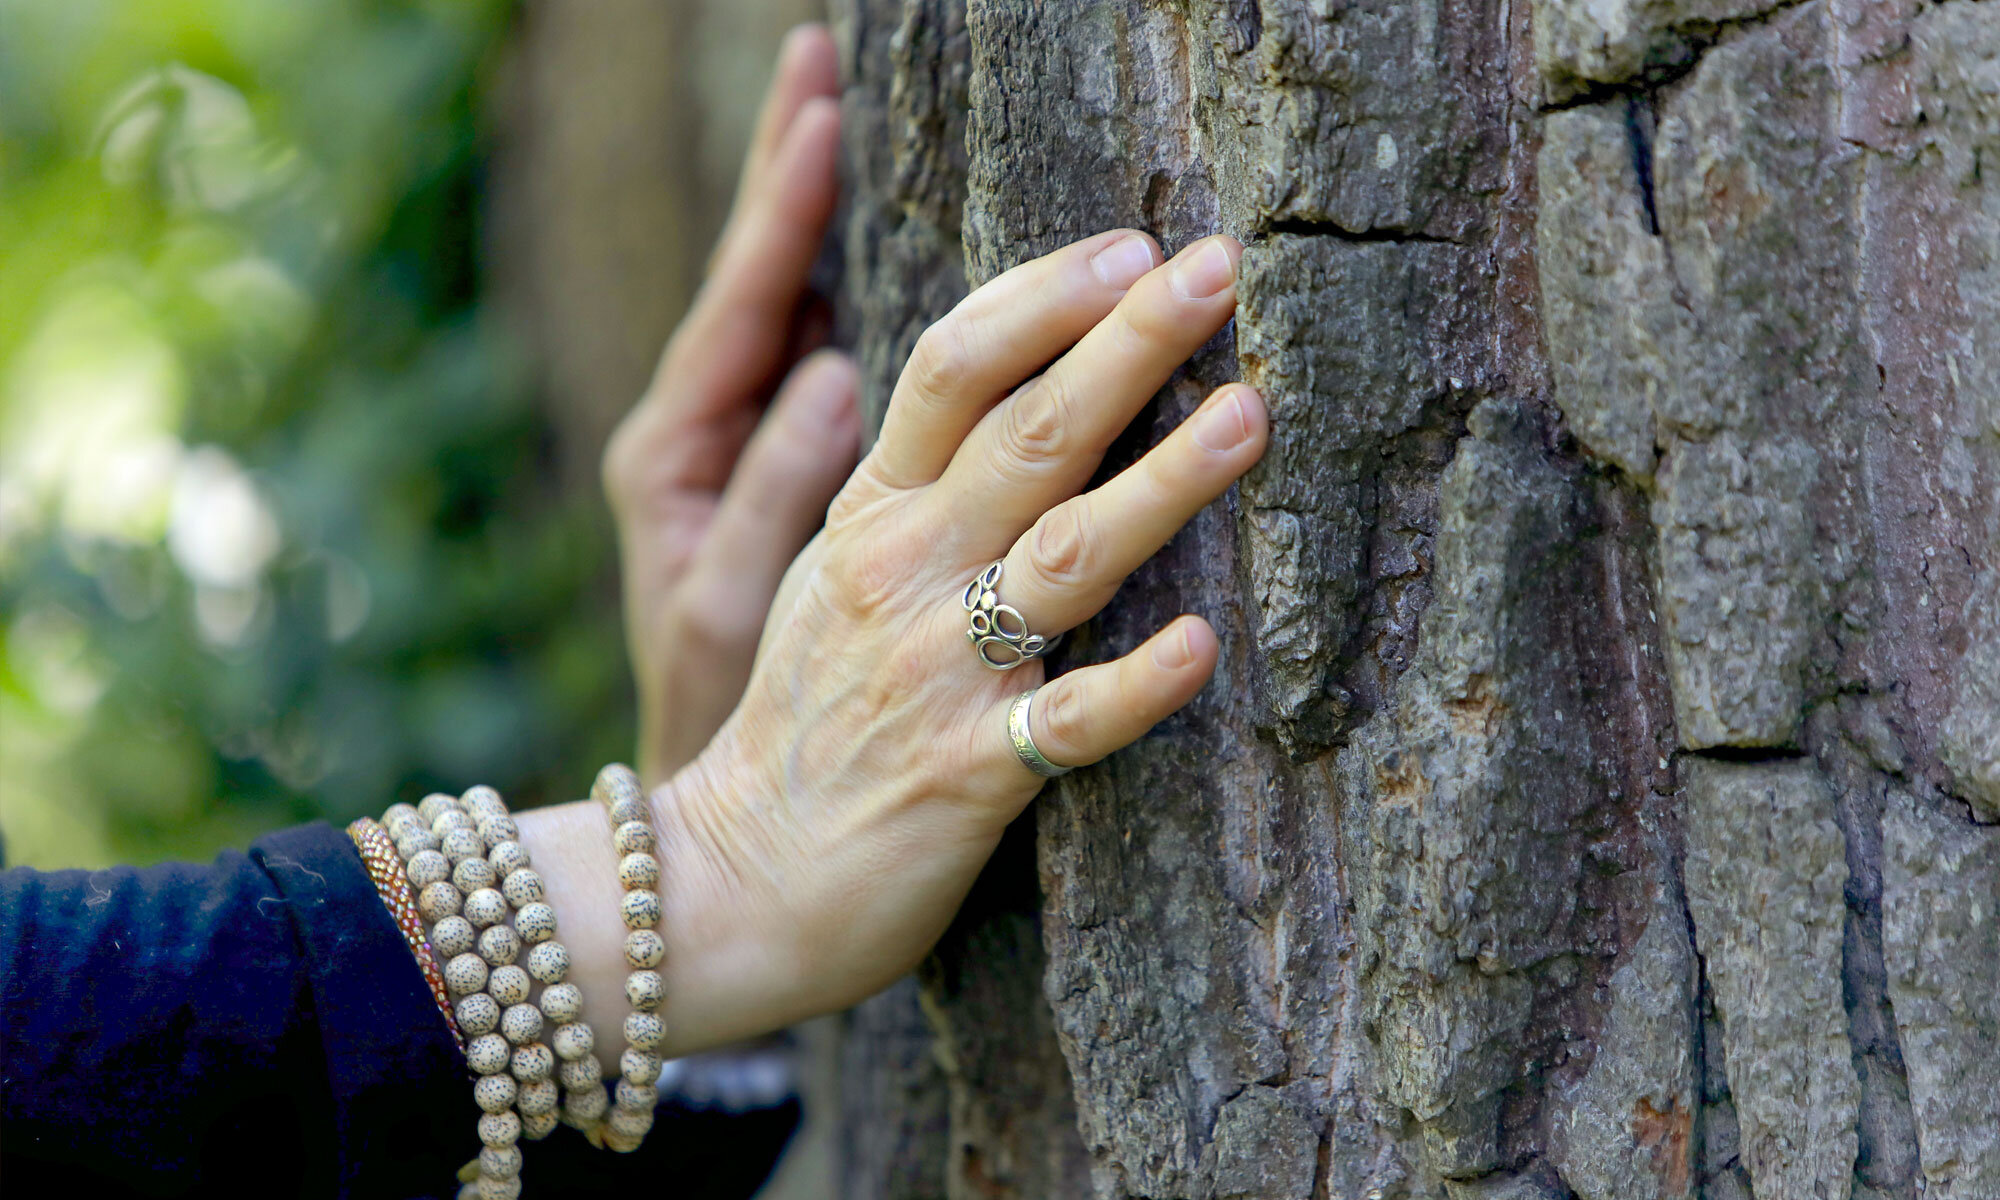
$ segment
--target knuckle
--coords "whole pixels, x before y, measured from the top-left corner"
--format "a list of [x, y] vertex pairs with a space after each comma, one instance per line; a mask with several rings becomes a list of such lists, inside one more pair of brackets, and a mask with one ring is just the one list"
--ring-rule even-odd
[[820, 469], [825, 456], [821, 447], [810, 440], [810, 434], [791, 421], [780, 421], [750, 442], [738, 469], [741, 475], [770, 495], [788, 495], [806, 487]]
[[1168, 296], [1164, 280], [1154, 280], [1152, 286], [1136, 288], [1116, 311], [1113, 327], [1121, 351], [1154, 350], [1183, 340], [1184, 307]]
[[636, 497], [639, 490], [639, 451], [633, 417], [629, 416], [618, 424], [607, 441], [600, 463], [600, 482], [607, 500], [614, 511], [623, 512]]
[[853, 541], [839, 560], [840, 568], [833, 580], [845, 616], [857, 622], [869, 622], [894, 609], [908, 573], [898, 540], [890, 538], [876, 539], [870, 538]]
[[755, 605], [735, 602], [729, 597], [714, 596], [700, 598], [681, 607], [675, 625], [675, 638], [685, 645], [728, 654], [754, 645], [761, 630], [763, 613]]
[[1059, 680], [1044, 687], [1036, 698], [1035, 709], [1040, 714], [1043, 727], [1051, 744], [1042, 748], [1045, 755], [1055, 750], [1066, 763], [1083, 753], [1083, 748], [1089, 744], [1089, 717], [1082, 689], [1074, 684]]
[[1071, 502], [1060, 505], [1044, 514], [1035, 524], [1030, 562], [1045, 581], [1058, 587], [1069, 587], [1082, 583], [1091, 576], [1100, 557], [1096, 543], [1096, 535], [1081, 503]]
[[1003, 426], [1005, 447], [1022, 465], [1031, 467], [1062, 458], [1073, 438], [1071, 415], [1075, 408], [1074, 387], [1061, 377], [1045, 377], [1042, 381], [1008, 402]]
[[871, 450], [860, 462], [829, 504], [824, 525], [830, 530], [846, 527], [874, 512], [883, 500], [896, 494], [897, 490], [887, 482], [879, 450]]
[[917, 338], [906, 367], [906, 379], [913, 393], [927, 400], [940, 401], [955, 394], [973, 369], [973, 348], [969, 320], [952, 314], [930, 326]]

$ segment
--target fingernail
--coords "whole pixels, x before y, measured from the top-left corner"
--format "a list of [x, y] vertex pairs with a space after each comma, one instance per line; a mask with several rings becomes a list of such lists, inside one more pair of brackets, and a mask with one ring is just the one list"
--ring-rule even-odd
[[1199, 445], [1212, 452], [1226, 451], [1242, 443], [1250, 435], [1240, 395], [1234, 387], [1216, 395], [1196, 416], [1193, 432], [1194, 438]]
[[1175, 292], [1184, 299], [1194, 300], [1211, 297], [1228, 287], [1235, 279], [1235, 265], [1219, 240], [1211, 238], [1183, 251], [1169, 267], [1169, 280]]
[[1133, 234], [1123, 237], [1097, 252], [1090, 260], [1090, 265], [1097, 276], [1107, 287], [1120, 291], [1127, 290], [1154, 267], [1152, 248], [1143, 237]]
[[1188, 639], [1188, 623], [1182, 622], [1165, 636], [1157, 640], [1151, 654], [1157, 667], [1168, 670], [1178, 670], [1193, 661], [1194, 655]]

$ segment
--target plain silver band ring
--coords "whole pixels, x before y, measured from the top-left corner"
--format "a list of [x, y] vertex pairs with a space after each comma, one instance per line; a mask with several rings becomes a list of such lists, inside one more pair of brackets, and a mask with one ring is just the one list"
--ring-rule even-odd
[[1008, 719], [1008, 729], [1011, 742], [1019, 760], [1034, 773], [1045, 778], [1054, 778], [1070, 772], [1073, 768], [1054, 764], [1040, 752], [1033, 740], [1030, 721], [1032, 703], [1036, 694], [1036, 689], [1020, 693], [1011, 704]]

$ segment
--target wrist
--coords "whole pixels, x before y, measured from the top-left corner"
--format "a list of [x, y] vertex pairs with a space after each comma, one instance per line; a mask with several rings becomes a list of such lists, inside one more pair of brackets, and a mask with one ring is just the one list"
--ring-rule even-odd
[[[799, 989], [789, 947], [764, 931], [770, 906], [748, 894], [732, 857], [717, 850], [714, 801], [720, 793], [708, 782], [711, 770], [699, 760], [651, 793], [661, 872], [659, 887], [663, 912], [657, 929], [667, 948], [659, 970], [667, 993], [659, 1015], [667, 1029], [666, 1057], [684, 1055], [778, 1028], [796, 1019]], [[583, 1019], [596, 1031], [596, 1055], [615, 1075], [626, 1011], [624, 942], [627, 930], [621, 919], [617, 861], [602, 807], [591, 800], [522, 812], [516, 822], [543, 880], [572, 960], [570, 977], [584, 992]]]
[[669, 994], [665, 1013], [672, 1055], [690, 1053], [780, 1029], [812, 1013], [800, 1009], [804, 990], [795, 943], [780, 907], [767, 849], [744, 842], [740, 817], [750, 795], [731, 766], [723, 736], [650, 793], [661, 856], [662, 936], [668, 948], [662, 970]]

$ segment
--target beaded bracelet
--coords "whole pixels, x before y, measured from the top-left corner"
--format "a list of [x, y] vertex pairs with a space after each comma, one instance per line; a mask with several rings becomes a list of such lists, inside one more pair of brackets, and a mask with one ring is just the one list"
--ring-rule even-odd
[[455, 1015], [471, 1039], [466, 1048], [468, 1064], [477, 1076], [473, 1097], [482, 1114], [476, 1128], [483, 1150], [461, 1175], [468, 1185], [460, 1192], [489, 1200], [512, 1200], [520, 1194], [520, 1136], [543, 1137], [554, 1129], [552, 1086], [544, 1087], [554, 1059], [546, 1047], [532, 1040], [540, 1031], [540, 1012], [530, 1009], [533, 1029], [515, 1009], [528, 998], [529, 982], [524, 969], [513, 964], [520, 951], [519, 935], [504, 923], [510, 905], [493, 885], [498, 878], [481, 825], [498, 841], [513, 841], [514, 828], [496, 794], [487, 788], [473, 810], [442, 792], [425, 797], [414, 812], [392, 813], [389, 826], [400, 850], [409, 852], [406, 864], [412, 883], [420, 886], [419, 911], [432, 924], [432, 942], [449, 957], [443, 970], [448, 991], [458, 997]]
[[[583, 998], [577, 985], [568, 981], [569, 953], [556, 938], [556, 917], [502, 798], [491, 787], [474, 787], [459, 798], [436, 792], [416, 806], [393, 804], [373, 833], [351, 831], [365, 858], [383, 859], [378, 887], [418, 957], [474, 1073], [481, 1155], [460, 1172], [460, 1200], [515, 1200], [521, 1191], [519, 1138], [545, 1138], [560, 1121], [578, 1127], [593, 1143], [626, 1153], [636, 1150], [653, 1124], [665, 1031], [657, 1012], [662, 1003], [659, 876], [650, 808], [637, 775], [615, 763], [600, 772], [591, 792], [607, 809], [624, 892], [619, 911], [626, 927], [627, 997], [632, 1009], [624, 1022], [625, 1048], [610, 1105], [591, 1027], [580, 1020]], [[549, 1045], [539, 1040], [545, 1019], [555, 1025]], [[534, 983], [543, 985], [537, 1003], [528, 1002]], [[555, 1072], [564, 1091], [558, 1115]]]
[[664, 999], [664, 983], [657, 969], [664, 956], [664, 943], [656, 930], [661, 914], [661, 899], [655, 889], [660, 877], [649, 803], [637, 774], [622, 764], [610, 764], [600, 771], [592, 787], [592, 797], [605, 806], [615, 851], [620, 857], [618, 872], [624, 891], [620, 906], [621, 918], [628, 930], [623, 953], [630, 968], [625, 990], [631, 1008], [623, 1027], [627, 1047], [620, 1059], [621, 1076], [615, 1087], [615, 1101], [603, 1134], [603, 1143], [615, 1151], [628, 1154], [638, 1148], [653, 1124], [662, 1059], [658, 1052], [665, 1039], [665, 1026], [656, 1014]]
[[[495, 925], [480, 936], [498, 942], [509, 942], [529, 982], [543, 987], [537, 1003], [529, 1003], [526, 994], [495, 997], [507, 1006], [500, 1019], [501, 1033], [520, 1048], [515, 1051], [518, 1078], [524, 1053], [530, 1061], [526, 1064], [538, 1077], [522, 1083], [519, 1107], [531, 1141], [547, 1136], [561, 1120], [586, 1128], [603, 1112], [601, 1102], [593, 1113], [588, 1100], [566, 1104], [558, 1116], [559, 1088], [551, 1073], [591, 1054], [595, 1039], [589, 1026], [579, 1021], [583, 999], [579, 987], [567, 981], [571, 955], [556, 937], [558, 920], [545, 898], [545, 888], [497, 791], [480, 785], [465, 793], [464, 804], [477, 820], [477, 830], [488, 847], [487, 862], [498, 880], [500, 896], [513, 911], [513, 926]], [[548, 1044], [538, 1041], [545, 1021], [555, 1026]]]
[[443, 975], [426, 935], [402, 860], [385, 828], [372, 819], [362, 818], [350, 823], [347, 830], [385, 906], [395, 921], [416, 960], [444, 1020], [461, 1052], [465, 1049], [465, 1040], [452, 1009]]

